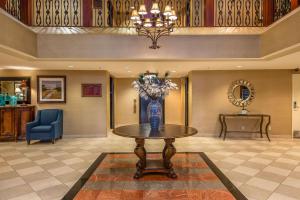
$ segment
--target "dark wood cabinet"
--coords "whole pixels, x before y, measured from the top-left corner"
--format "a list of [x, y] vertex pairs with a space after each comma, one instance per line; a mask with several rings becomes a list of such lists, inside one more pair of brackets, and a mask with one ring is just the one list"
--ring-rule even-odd
[[0, 140], [16, 140], [16, 142], [19, 138], [21, 140], [26, 138], [26, 123], [34, 120], [35, 110], [35, 106], [31, 106], [27, 105], [29, 106], [18, 106], [14, 107], [10, 106], [0, 107]]

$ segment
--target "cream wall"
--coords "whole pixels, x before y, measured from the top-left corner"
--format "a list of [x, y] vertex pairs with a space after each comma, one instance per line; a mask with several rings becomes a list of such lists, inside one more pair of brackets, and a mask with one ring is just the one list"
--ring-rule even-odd
[[[108, 92], [107, 87], [109, 74], [104, 71], [66, 71], [32, 71], [10, 70], [0, 70], [0, 77], [25, 76], [31, 76], [32, 98], [32, 104], [37, 105], [37, 109], [58, 108], [64, 110], [64, 136], [81, 137], [104, 137], [107, 133], [107, 121], [109, 120], [108, 109], [108, 103], [107, 98]], [[37, 104], [37, 75], [66, 75], [67, 81], [66, 85], [67, 87], [67, 104]], [[81, 83], [102, 83], [102, 97], [81, 97]]]
[[274, 52], [283, 50], [283, 49], [295, 46], [299, 46], [298, 47], [299, 50], [300, 38], [299, 30], [300, 22], [300, 8], [298, 8], [291, 12], [293, 13], [287, 14], [291, 16], [290, 17], [286, 17], [284, 18], [282, 23], [278, 23], [278, 22], [260, 36], [261, 44], [260, 51], [261, 49], [261, 56], [265, 56]]
[[[292, 76], [290, 70], [256, 70], [250, 71], [194, 71], [189, 74], [190, 82], [191, 99], [190, 100], [190, 125], [195, 127], [199, 130], [199, 135], [218, 135], [220, 130], [220, 125], [218, 121], [218, 115], [221, 113], [234, 113], [239, 112], [240, 108], [234, 106], [227, 100], [227, 92], [230, 85], [234, 80], [243, 79], [249, 80], [254, 85], [256, 92], [256, 96], [253, 102], [247, 109], [252, 113], [259, 113], [270, 114], [272, 118], [271, 130], [271, 134], [291, 135], [292, 129], [292, 111], [291, 107], [292, 97]], [[239, 124], [232, 124], [237, 128], [244, 126], [245, 129], [252, 129], [257, 128], [258, 124], [257, 121], [243, 121]]]
[[[122, 125], [139, 123], [139, 97], [137, 91], [133, 88], [131, 84], [136, 79], [124, 78], [114, 78], [115, 98], [115, 126], [117, 127]], [[165, 102], [165, 123], [178, 124], [184, 124], [184, 91], [181, 86], [183, 80], [179, 79], [172, 79], [172, 81], [178, 84], [179, 89], [170, 92], [170, 94], [166, 97]], [[136, 106], [136, 113], [133, 113], [134, 99], [138, 100], [137, 101]]]
[[19, 51], [25, 54], [27, 54], [31, 56], [37, 56], [37, 35], [32, 31], [24, 25], [21, 23], [16, 21], [3, 10], [0, 7], [0, 22], [1, 26], [0, 31], [0, 47], [4, 47], [7, 48], [12, 49], [15, 51]]

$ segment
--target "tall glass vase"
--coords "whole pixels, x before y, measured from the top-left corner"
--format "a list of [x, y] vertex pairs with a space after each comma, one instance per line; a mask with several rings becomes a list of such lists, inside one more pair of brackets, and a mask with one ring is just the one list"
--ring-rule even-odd
[[162, 107], [159, 101], [160, 100], [151, 100], [149, 104], [148, 105], [147, 109], [148, 117], [150, 124], [151, 130], [154, 131], [158, 131], [160, 124], [160, 123], [162, 116]]

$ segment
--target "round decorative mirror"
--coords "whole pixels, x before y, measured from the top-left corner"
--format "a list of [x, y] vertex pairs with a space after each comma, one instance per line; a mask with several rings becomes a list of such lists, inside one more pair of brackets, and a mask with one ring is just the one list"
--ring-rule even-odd
[[255, 97], [255, 90], [253, 86], [249, 81], [243, 80], [236, 80], [238, 81], [234, 81], [229, 88], [228, 93], [228, 98], [231, 103], [236, 106], [241, 107], [245, 110], [245, 106], [246, 107], [252, 102]]

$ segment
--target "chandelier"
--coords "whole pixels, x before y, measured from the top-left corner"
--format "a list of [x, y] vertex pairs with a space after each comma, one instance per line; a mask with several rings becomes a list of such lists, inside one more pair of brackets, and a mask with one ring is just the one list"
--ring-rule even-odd
[[159, 38], [163, 36], [168, 36], [173, 30], [177, 17], [174, 9], [173, 11], [170, 5], [166, 5], [164, 12], [161, 12], [157, 3], [154, 1], [151, 9], [149, 13], [147, 12], [146, 7], [145, 5], [140, 5], [140, 6], [139, 10], [135, 9], [133, 9], [131, 17], [131, 19], [135, 27], [138, 34], [138, 35], [142, 36], [146, 36], [146, 37], [151, 39], [152, 40], [152, 44], [149, 48], [153, 49], [157, 49], [161, 47], [157, 44]]

